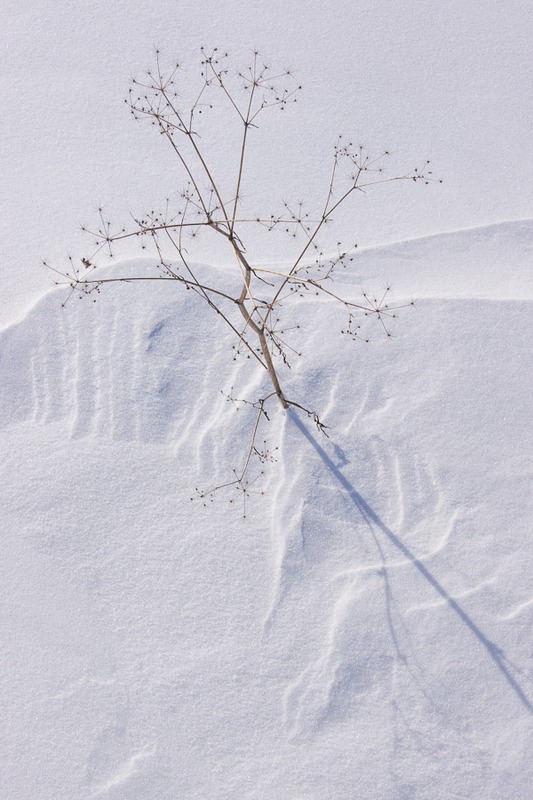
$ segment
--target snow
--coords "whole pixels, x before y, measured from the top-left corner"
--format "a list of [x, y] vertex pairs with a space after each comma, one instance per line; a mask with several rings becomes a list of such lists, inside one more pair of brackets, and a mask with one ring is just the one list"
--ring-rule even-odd
[[[376, 800], [530, 800], [532, 779], [531, 548], [533, 231], [529, 147], [531, 8], [527, 0], [497, 2], [336, 3], [221, 3], [55, 2], [22, 0], [5, 8], [5, 48], [1, 215], [0, 300], [0, 638], [2, 649], [0, 748], [0, 796], [17, 800], [168, 800], [183, 799]], [[254, 400], [269, 390], [266, 372], [253, 360], [233, 357], [231, 333], [211, 311], [177, 283], [107, 284], [98, 298], [70, 299], [37, 264], [42, 257], [59, 266], [66, 252], [83, 256], [86, 242], [76, 228], [101, 201], [114, 219], [160, 201], [183, 181], [152, 131], [131, 123], [122, 106], [129, 76], [151, 63], [153, 46], [189, 59], [202, 42], [227, 46], [237, 59], [255, 44], [279, 63], [292, 65], [305, 86], [299, 106], [267, 124], [250, 153], [246, 198], [271, 203], [300, 194], [316, 206], [323, 197], [333, 142], [340, 130], [360, 136], [371, 149], [392, 148], [394, 163], [408, 168], [430, 156], [443, 186], [396, 185], [358, 199], [332, 227], [330, 240], [361, 245], [336, 287], [350, 299], [391, 286], [394, 303], [416, 302], [394, 321], [391, 341], [367, 319], [368, 344], [340, 335], [346, 318], [323, 297], [294, 298], [283, 310], [301, 357], [280, 374], [287, 396], [318, 412], [328, 427], [324, 437], [305, 414], [272, 405], [259, 433], [276, 459], [249, 473], [256, 480], [246, 500], [232, 488], [201, 499], [201, 492], [225, 482], [244, 461], [255, 411], [227, 397]], [[251, 239], [250, 249], [258, 264], [288, 263], [290, 241]], [[152, 275], [155, 263], [133, 251], [102, 270], [104, 275]], [[225, 281], [232, 266], [208, 244], [198, 252], [197, 271]], [[231, 181], [230, 160], [219, 150], [221, 177]]]
[[[421, 301], [397, 321], [392, 342], [372, 328], [371, 344], [356, 344], [332, 332], [331, 307], [320, 299], [296, 302], [291, 313], [303, 323], [302, 358], [284, 378], [288, 394], [319, 410], [330, 427], [325, 439], [306, 418], [274, 408], [264, 433], [277, 454], [243, 512], [239, 495], [221, 494], [205, 507], [194, 491], [223, 481], [242, 460], [252, 417], [226, 400], [221, 391], [254, 398], [264, 381], [263, 369], [244, 359], [233, 362], [225, 332], [196, 299], [172, 284], [108, 285], [96, 303], [74, 299], [61, 309], [62, 289], [48, 292], [21, 321], [2, 331], [0, 342], [3, 516], [2, 639], [5, 645], [3, 794], [19, 797], [314, 797], [412, 797], [527, 798], [530, 786], [531, 674], [529, 633], [531, 622], [531, 397], [525, 377], [531, 374], [531, 293], [511, 290], [528, 284], [526, 251], [533, 225], [524, 222], [437, 236], [359, 252], [342, 289], [349, 294], [400, 264], [402, 284], [417, 288], [426, 264], [440, 272], [434, 297], [422, 279]], [[450, 257], [478, 276], [454, 296], [458, 269], [440, 269]], [[147, 259], [111, 269], [141, 272], [152, 267]], [[483, 262], [492, 277], [489, 285], [480, 279]], [[506, 280], [511, 257], [516, 275]]]
[[[0, 327], [13, 321], [50, 286], [50, 277], [38, 267], [42, 258], [58, 263], [68, 251], [75, 255], [86, 246], [78, 225], [92, 222], [97, 206], [103, 203], [114, 220], [129, 219], [129, 211], [141, 212], [183, 187], [183, 178], [151, 129], [131, 121], [124, 102], [130, 77], [153, 65], [154, 46], [171, 62], [178, 57], [188, 66], [196, 60], [199, 45], [226, 47], [240, 69], [256, 46], [274, 66], [291, 66], [304, 87], [299, 103], [286, 115], [273, 115], [264, 129], [265, 145], [252, 152], [246, 193], [259, 192], [265, 209], [285, 199], [303, 199], [314, 207], [324, 201], [332, 149], [339, 132], [365, 143], [374, 152], [391, 151], [395, 168], [409, 170], [429, 157], [444, 183], [436, 192], [393, 189], [372, 194], [339, 216], [332, 238], [364, 246], [392, 243], [414, 237], [530, 217], [533, 182], [528, 109], [533, 105], [533, 63], [530, 57], [533, 17], [529, 0], [464, 0], [339, 1], [325, 8], [322, 0], [302, 0], [298, 3], [228, 0], [206, 2], [165, 0], [81, 0], [75, 4], [61, 0], [6, 0], [2, 38], [5, 57], [0, 83], [3, 98], [0, 209], [1, 264]], [[223, 264], [219, 249], [207, 246], [198, 259]], [[278, 241], [266, 258], [289, 259], [290, 250]]]

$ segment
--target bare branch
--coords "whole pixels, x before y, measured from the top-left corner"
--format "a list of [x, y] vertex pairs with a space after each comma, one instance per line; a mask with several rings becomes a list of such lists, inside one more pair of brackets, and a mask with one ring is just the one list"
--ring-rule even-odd
[[[273, 452], [260, 437], [261, 425], [269, 423], [268, 403], [279, 402], [285, 411], [291, 407], [306, 414], [325, 436], [327, 427], [315, 411], [285, 396], [282, 378], [292, 358], [302, 355], [291, 339], [299, 324], [288, 327], [283, 323], [285, 303], [294, 297], [318, 297], [342, 307], [348, 320], [340, 332], [354, 340], [369, 341], [361, 328], [365, 318], [374, 319], [387, 339], [391, 337], [390, 322], [399, 310], [414, 305], [410, 302], [392, 303], [390, 285], [377, 296], [365, 292], [356, 300], [335, 287], [336, 270], [349, 266], [356, 245], [345, 247], [339, 242], [328, 251], [317, 243], [336, 211], [353, 197], [381, 185], [409, 181], [426, 184], [436, 181], [427, 161], [422, 168], [394, 173], [385, 169], [389, 151], [372, 156], [364, 145], [357, 145], [339, 136], [334, 146], [324, 200], [317, 213], [309, 212], [303, 201], [283, 203], [282, 213], [275, 214], [264, 208], [245, 210], [245, 179], [254, 180], [248, 167], [250, 140], [264, 111], [274, 108], [284, 110], [296, 101], [300, 87], [290, 70], [273, 70], [255, 50], [248, 65], [234, 74], [230, 71], [228, 54], [215, 48], [211, 52], [202, 47], [197, 82], [187, 80], [178, 61], [165, 70], [157, 50], [154, 68], [141, 80], [133, 78], [126, 102], [132, 117], [149, 121], [169, 145], [186, 183], [178, 195], [167, 198], [161, 210], [151, 209], [141, 215], [132, 215], [129, 227], [115, 228], [102, 206], [98, 209], [96, 226], [82, 229], [94, 240], [93, 253], [75, 261], [70, 255], [65, 270], [43, 263], [70, 288], [63, 305], [73, 297], [97, 296], [106, 284], [173, 280], [202, 299], [232, 332], [234, 359], [242, 353], [258, 362], [267, 371], [272, 391], [260, 399], [239, 401], [227, 396], [237, 407], [245, 403], [256, 411], [247, 452], [232, 480], [196, 494], [205, 501], [222, 489], [235, 488], [242, 494], [245, 515], [247, 500], [266, 463], [273, 460]], [[236, 171], [227, 187], [200, 135], [203, 112], [213, 107], [218, 97], [238, 129], [228, 133], [228, 152], [235, 157]], [[271, 231], [278, 229], [299, 243], [286, 270], [256, 265], [246, 246], [248, 234], [254, 226]], [[112, 260], [120, 247], [137, 239], [143, 251], [149, 250], [157, 258], [153, 274], [95, 274], [105, 253]], [[236, 263], [232, 270], [208, 275], [193, 263], [193, 244], [200, 235], [215, 237], [221, 247]], [[186, 92], [178, 92], [176, 83], [183, 78]], [[260, 472], [252, 476], [252, 463], [260, 463]], [[183, 99], [188, 90], [191, 100]]]

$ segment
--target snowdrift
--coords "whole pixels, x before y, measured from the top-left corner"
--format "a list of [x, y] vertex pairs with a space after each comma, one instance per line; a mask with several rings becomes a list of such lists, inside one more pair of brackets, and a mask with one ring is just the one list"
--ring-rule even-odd
[[[177, 798], [397, 799], [462, 797], [525, 800], [531, 795], [531, 669], [531, 447], [532, 221], [521, 221], [441, 235], [360, 252], [339, 281], [350, 295], [392, 283], [396, 299], [418, 297], [415, 310], [402, 312], [390, 341], [370, 327], [370, 344], [355, 344], [338, 334], [343, 321], [321, 297], [286, 306], [288, 324], [301, 323], [296, 345], [305, 353], [283, 377], [287, 395], [318, 411], [329, 427], [324, 438], [306, 417], [274, 408], [263, 433], [276, 458], [252, 487], [243, 519], [242, 497], [229, 491], [203, 504], [194, 492], [226, 481], [248, 447], [253, 410], [227, 401], [227, 395], [254, 400], [267, 384], [261, 368], [243, 357], [234, 361], [229, 334], [198, 300], [172, 283], [107, 286], [97, 301], [71, 299], [64, 310], [60, 289], [45, 295], [19, 323], [0, 332], [0, 405], [2, 528], [1, 626], [4, 656], [1, 794], [17, 800], [108, 797], [114, 800], [169, 800]], [[112, 269], [149, 271], [150, 262], [131, 262]]]

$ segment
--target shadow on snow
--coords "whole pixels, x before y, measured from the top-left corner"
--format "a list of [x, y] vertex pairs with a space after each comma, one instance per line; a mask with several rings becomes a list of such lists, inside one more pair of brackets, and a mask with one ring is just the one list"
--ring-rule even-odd
[[[443, 599], [452, 610], [469, 629], [473, 635], [483, 647], [504, 677], [522, 704], [529, 712], [533, 714], [533, 706], [509, 668], [510, 663], [502, 649], [489, 639], [461, 606], [446, 590], [423, 562], [412, 553], [405, 545], [382, 521], [376, 513], [356, 490], [339, 469], [292, 409], [288, 409], [288, 413], [291, 420], [315, 450], [326, 467], [340, 484], [360, 513], [375, 538], [375, 528], [379, 529], [387, 538], [420, 573]], [[384, 556], [376, 538], [376, 542], [384, 561]]]

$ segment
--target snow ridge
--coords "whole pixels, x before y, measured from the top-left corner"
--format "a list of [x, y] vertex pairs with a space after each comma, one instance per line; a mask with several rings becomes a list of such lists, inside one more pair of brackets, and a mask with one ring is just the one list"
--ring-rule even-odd
[[[416, 310], [399, 318], [393, 341], [374, 334], [368, 347], [338, 336], [322, 300], [306, 305], [312, 325], [301, 331], [302, 357], [284, 377], [289, 395], [318, 410], [329, 427], [326, 439], [306, 417], [274, 407], [264, 433], [277, 458], [252, 488], [244, 521], [238, 496], [218, 495], [212, 503], [190, 502], [195, 489], [226, 481], [249, 445], [249, 410], [225, 400], [228, 393], [254, 400], [266, 386], [263, 370], [246, 358], [234, 361], [225, 331], [190, 294], [170, 285], [116, 285], [93, 302], [73, 299], [61, 310], [61, 291], [49, 292], [20, 322], [0, 332], [0, 418], [4, 557], [0, 566], [0, 598], [8, 664], [1, 699], [10, 732], [3, 746], [11, 784], [20, 786], [19, 797], [66, 798], [280, 797], [363, 798], [529, 798], [532, 691], [528, 634], [532, 614], [530, 527], [533, 399], [523, 377], [533, 373], [529, 264], [531, 223], [527, 221], [412, 242], [359, 254], [343, 289], [354, 293], [395, 268], [403, 286], [426, 286]], [[303, 320], [304, 305], [285, 308], [289, 325]]]

